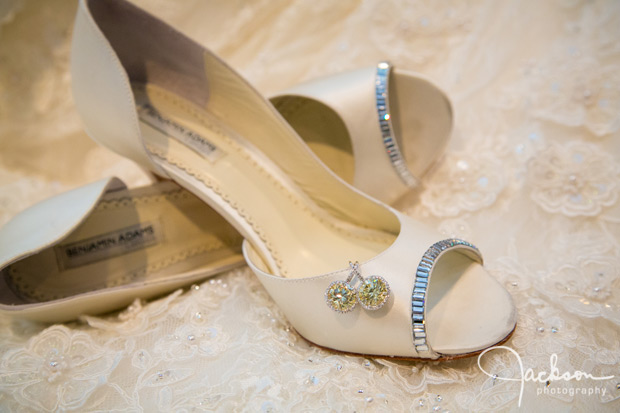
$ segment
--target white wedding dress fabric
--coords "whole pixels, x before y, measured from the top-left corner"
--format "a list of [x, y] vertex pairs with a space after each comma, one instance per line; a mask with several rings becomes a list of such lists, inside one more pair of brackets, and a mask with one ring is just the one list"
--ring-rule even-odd
[[[481, 358], [482, 373], [476, 357], [448, 362], [409, 362], [342, 355], [312, 346], [300, 337], [246, 266], [149, 302], [138, 301], [119, 312], [59, 325], [46, 325], [0, 317], [0, 411], [341, 411], [346, 412], [519, 411], [521, 363], [536, 374], [550, 371], [550, 357], [556, 353], [558, 374], [582, 371], [605, 380], [523, 382], [522, 411], [619, 411], [620, 403], [620, 2], [592, 0], [507, 1], [303, 0], [202, 1], [142, 0], [135, 2], [216, 52], [267, 95], [308, 79], [389, 60], [398, 68], [416, 71], [434, 79], [452, 96], [456, 117], [455, 131], [446, 154], [426, 178], [424, 188], [399, 202], [398, 209], [441, 230], [443, 234], [471, 240], [484, 254], [486, 267], [510, 292], [519, 311], [516, 332], [506, 344], [521, 356], [497, 349]], [[152, 177], [124, 159], [95, 144], [84, 133], [72, 101], [68, 71], [75, 0], [1, 0], [0, 5], [0, 224], [36, 201], [106, 176], [117, 175], [133, 186], [149, 183]]]

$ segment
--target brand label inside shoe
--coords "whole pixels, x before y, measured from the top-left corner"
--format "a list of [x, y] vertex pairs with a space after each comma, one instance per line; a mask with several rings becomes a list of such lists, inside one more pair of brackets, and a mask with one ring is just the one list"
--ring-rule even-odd
[[138, 113], [141, 120], [152, 127], [164, 134], [172, 137], [184, 143], [206, 159], [213, 162], [222, 157], [222, 151], [217, 148], [213, 143], [197, 133], [184, 127], [184, 126], [162, 116], [154, 107], [149, 104], [138, 105]]
[[112, 258], [158, 244], [161, 239], [161, 231], [156, 223], [147, 222], [142, 223], [90, 238], [57, 246], [55, 250], [57, 258], [62, 268], [73, 268]]

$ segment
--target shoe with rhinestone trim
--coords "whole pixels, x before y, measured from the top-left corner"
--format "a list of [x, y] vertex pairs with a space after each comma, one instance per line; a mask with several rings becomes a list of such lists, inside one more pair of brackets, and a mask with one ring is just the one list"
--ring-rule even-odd
[[516, 312], [509, 293], [483, 268], [478, 250], [469, 242], [453, 239], [446, 240], [436, 231], [353, 188], [326, 167], [268, 101], [217, 56], [128, 2], [117, 0], [81, 0], [78, 10], [72, 54], [72, 73], [74, 97], [88, 133], [98, 142], [188, 189], [228, 220], [244, 237], [243, 251], [246, 261], [294, 327], [306, 339], [322, 347], [343, 352], [414, 359], [446, 359], [474, 354], [507, 339], [516, 325]]

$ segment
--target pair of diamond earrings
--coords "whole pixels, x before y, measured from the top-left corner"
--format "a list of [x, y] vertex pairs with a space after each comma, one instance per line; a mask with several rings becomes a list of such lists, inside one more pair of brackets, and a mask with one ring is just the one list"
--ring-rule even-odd
[[[367, 278], [362, 277], [358, 262], [353, 263], [349, 261], [350, 270], [350, 274], [345, 281], [335, 281], [330, 284], [325, 292], [325, 296], [328, 307], [337, 312], [342, 313], [346, 313], [354, 309], [359, 302], [364, 309], [371, 310], [377, 310], [383, 307], [390, 295], [390, 288], [388, 282], [382, 277], [374, 275]], [[359, 288], [353, 287], [359, 282]]]

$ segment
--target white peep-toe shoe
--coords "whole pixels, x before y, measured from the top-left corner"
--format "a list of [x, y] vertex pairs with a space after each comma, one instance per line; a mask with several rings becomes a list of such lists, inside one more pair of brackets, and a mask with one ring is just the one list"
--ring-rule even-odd
[[45, 322], [62, 322], [71, 320], [83, 314], [98, 314], [125, 307], [136, 298], [152, 298], [242, 264], [240, 236], [225, 220], [194, 195], [170, 181], [130, 190], [117, 178], [107, 178], [53, 197], [24, 210], [0, 229], [0, 314]]
[[300, 335], [321, 346], [335, 350], [369, 355], [432, 359], [450, 358], [474, 354], [508, 338], [516, 324], [516, 311], [507, 291], [484, 270], [478, 250], [463, 240], [443, 240], [437, 232], [353, 188], [326, 168], [271, 104], [217, 56], [145, 12], [122, 0], [81, 0], [78, 10], [73, 45], [72, 72], [75, 101], [89, 134], [100, 143], [190, 190], [224, 217], [246, 238], [242, 248], [247, 262]]
[[420, 187], [423, 178], [442, 155], [451, 135], [453, 120], [452, 105], [446, 93], [430, 80], [419, 74], [392, 67], [388, 62], [381, 62], [377, 65], [326, 77], [301, 84], [273, 96], [270, 100], [286, 120], [299, 134], [318, 157], [331, 169], [347, 182], [369, 195], [391, 205], [407, 193]]

